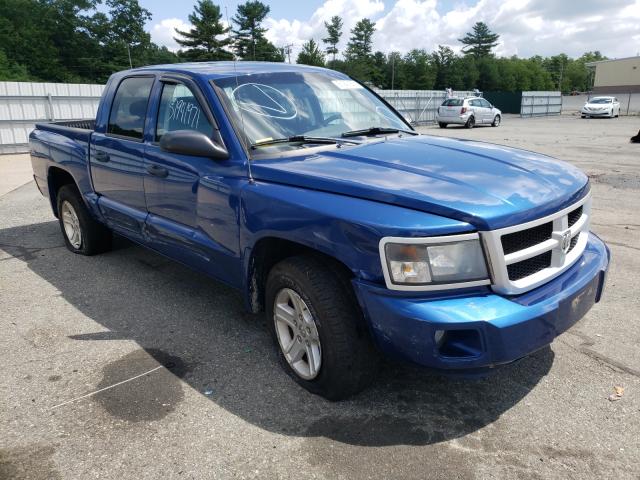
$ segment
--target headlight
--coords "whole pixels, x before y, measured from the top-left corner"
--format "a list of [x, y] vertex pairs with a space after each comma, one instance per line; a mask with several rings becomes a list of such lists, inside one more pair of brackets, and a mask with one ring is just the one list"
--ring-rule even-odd
[[391, 289], [404, 290], [431, 290], [481, 285], [489, 283], [486, 263], [478, 234], [453, 235], [442, 237], [408, 238], [386, 237], [380, 241], [380, 254], [387, 287]]

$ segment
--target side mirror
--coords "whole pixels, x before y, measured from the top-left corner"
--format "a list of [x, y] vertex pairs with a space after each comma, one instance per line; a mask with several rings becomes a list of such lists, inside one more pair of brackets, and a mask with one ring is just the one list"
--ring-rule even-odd
[[220, 160], [228, 159], [229, 154], [226, 148], [221, 145], [214, 142], [211, 138], [200, 132], [192, 130], [176, 130], [164, 134], [160, 141], [160, 148], [166, 152], [210, 158]]

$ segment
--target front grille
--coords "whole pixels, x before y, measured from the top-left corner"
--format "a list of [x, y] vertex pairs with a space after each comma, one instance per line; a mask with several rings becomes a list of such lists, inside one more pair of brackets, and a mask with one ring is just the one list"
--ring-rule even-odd
[[502, 236], [502, 243], [503, 251], [505, 255], [525, 249], [543, 242], [551, 238], [553, 227], [553, 222], [550, 222], [528, 229], [516, 232]]
[[576, 209], [572, 211], [568, 214], [568, 226], [570, 227], [574, 225], [581, 217], [583, 212], [583, 207], [581, 206]]
[[550, 267], [551, 264], [552, 252], [548, 251], [536, 256], [520, 262], [512, 264], [507, 266], [509, 280], [516, 281], [539, 272], [544, 269]]
[[572, 251], [573, 249], [576, 245], [579, 239], [579, 234], [577, 234], [571, 239], [570, 246], [568, 250], [568, 252]]
[[[577, 261], [585, 247], [588, 234], [591, 200], [588, 196], [572, 206], [534, 221], [490, 231], [482, 232], [482, 237], [491, 265], [493, 290], [502, 294], [515, 295], [523, 293], [539, 286], [559, 275]], [[572, 234], [568, 251], [563, 251], [562, 244], [568, 232]]]

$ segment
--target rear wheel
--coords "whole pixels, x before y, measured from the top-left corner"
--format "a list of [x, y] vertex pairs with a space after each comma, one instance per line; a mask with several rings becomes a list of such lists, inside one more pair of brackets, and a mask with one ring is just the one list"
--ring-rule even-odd
[[93, 255], [110, 250], [112, 245], [112, 234], [110, 230], [93, 218], [82, 200], [78, 191], [74, 185], [64, 185], [59, 190], [57, 196], [57, 207], [59, 222], [67, 248], [74, 253], [85, 255]]
[[472, 115], [467, 121], [465, 124], [465, 128], [469, 129], [474, 128], [475, 124], [475, 119]]
[[493, 120], [492, 125], [492, 127], [497, 127], [499, 126], [501, 122], [501, 118], [500, 115], [496, 115]]
[[446, 128], [448, 124], [447, 123], [439, 122], [438, 124], [440, 128]]
[[277, 346], [281, 363], [286, 372], [298, 383], [311, 392], [332, 400], [344, 399], [364, 389], [375, 377], [379, 360], [362, 320], [360, 311], [341, 279], [323, 262], [313, 256], [306, 255], [286, 259], [274, 266], [268, 276], [266, 290], [266, 306], [267, 324]]

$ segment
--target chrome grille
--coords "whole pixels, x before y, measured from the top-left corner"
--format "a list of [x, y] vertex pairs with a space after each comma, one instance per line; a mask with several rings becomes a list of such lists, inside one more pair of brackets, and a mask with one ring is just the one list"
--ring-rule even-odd
[[590, 193], [577, 203], [554, 214], [523, 224], [480, 233], [488, 256], [492, 274], [492, 287], [495, 291], [506, 294], [516, 294], [523, 293], [547, 282], [567, 269], [580, 257], [587, 243], [591, 200]]

